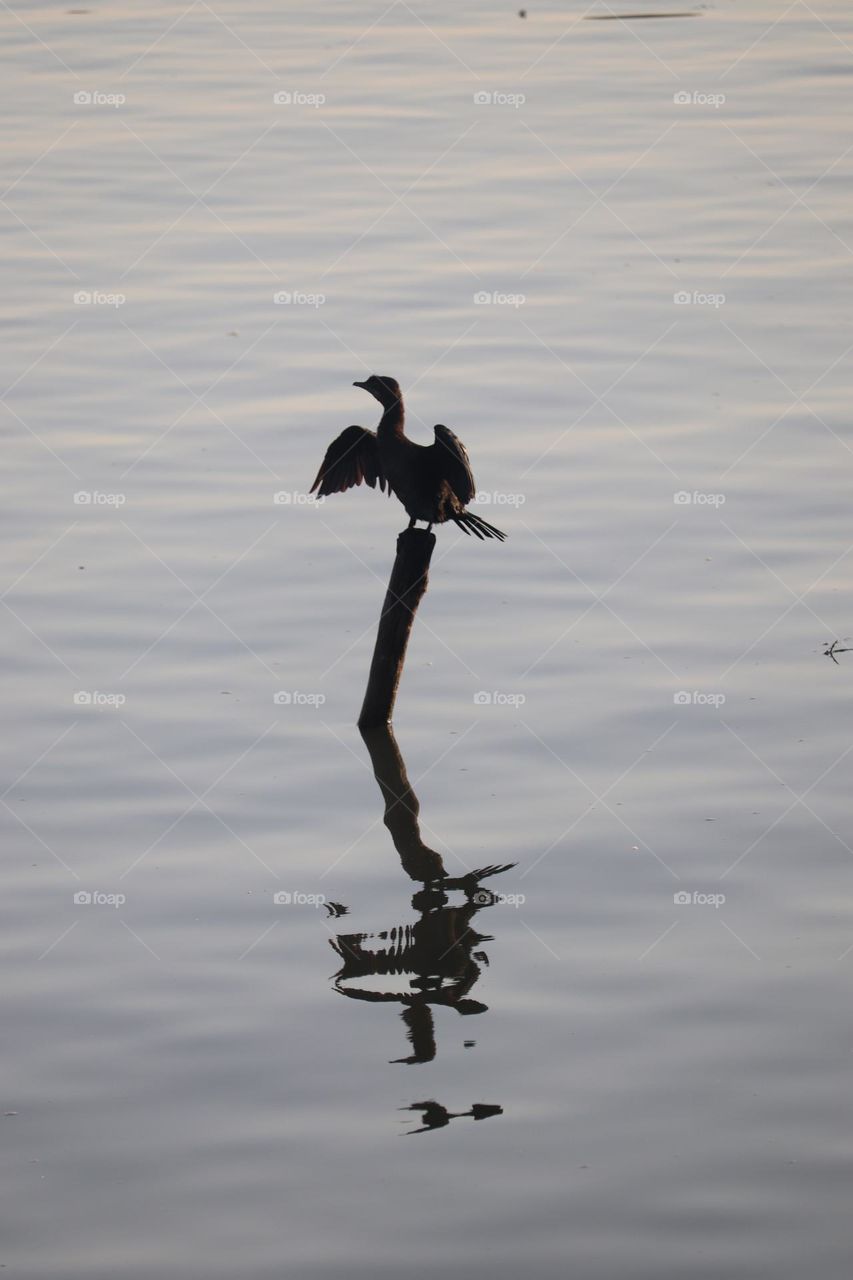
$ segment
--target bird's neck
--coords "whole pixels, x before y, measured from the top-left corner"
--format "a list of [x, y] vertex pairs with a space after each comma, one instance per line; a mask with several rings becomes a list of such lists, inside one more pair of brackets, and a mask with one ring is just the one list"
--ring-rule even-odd
[[386, 437], [394, 436], [400, 438], [404, 436], [404, 411], [402, 401], [396, 401], [390, 406], [385, 406], [378, 428], [378, 435]]

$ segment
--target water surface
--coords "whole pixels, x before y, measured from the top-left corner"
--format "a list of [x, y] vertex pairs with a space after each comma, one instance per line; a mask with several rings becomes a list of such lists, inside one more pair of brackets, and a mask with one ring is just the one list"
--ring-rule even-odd
[[[2, 423], [9, 474], [4, 519], [3, 961], [3, 1261], [10, 1275], [37, 1278], [437, 1276], [673, 1280], [846, 1278], [850, 1245], [853, 899], [849, 656], [823, 657], [825, 642], [853, 634], [850, 600], [850, 15], [843, 3], [695, 5], [693, 20], [615, 21], [616, 5], [412, 5], [196, 4], [75, 10], [35, 3], [5, 12]], [[354, 728], [402, 510], [360, 490], [315, 506], [304, 499], [327, 442], [348, 423], [374, 424], [374, 404], [350, 383], [376, 371], [400, 379], [417, 440], [444, 421], [467, 443], [484, 501], [476, 509], [511, 535], [502, 547], [442, 529], [394, 723], [403, 766], [420, 806], [420, 839], [456, 882], [441, 901], [424, 888], [411, 828], [394, 838], [369, 752]], [[469, 872], [513, 864], [479, 883]]]

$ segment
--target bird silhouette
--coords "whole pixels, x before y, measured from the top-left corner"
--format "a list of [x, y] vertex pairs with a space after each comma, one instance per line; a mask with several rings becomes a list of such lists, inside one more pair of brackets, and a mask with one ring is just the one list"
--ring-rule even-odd
[[419, 445], [405, 436], [403, 399], [399, 384], [391, 377], [373, 375], [365, 381], [352, 384], [368, 391], [384, 408], [376, 433], [357, 425], [347, 427], [329, 446], [311, 490], [322, 497], [344, 491], [363, 482], [397, 497], [410, 517], [409, 529], [420, 519], [429, 526], [452, 521], [466, 533], [482, 539], [493, 538], [503, 541], [507, 534], [465, 509], [477, 493], [468, 455], [463, 444], [449, 428], [440, 424], [434, 426], [435, 442], [429, 446]]

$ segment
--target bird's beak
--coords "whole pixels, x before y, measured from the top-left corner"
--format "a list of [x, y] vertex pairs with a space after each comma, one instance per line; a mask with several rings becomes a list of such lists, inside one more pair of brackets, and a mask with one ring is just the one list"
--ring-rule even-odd
[[353, 384], [355, 386], [364, 389], [368, 389], [366, 381], [354, 381]]

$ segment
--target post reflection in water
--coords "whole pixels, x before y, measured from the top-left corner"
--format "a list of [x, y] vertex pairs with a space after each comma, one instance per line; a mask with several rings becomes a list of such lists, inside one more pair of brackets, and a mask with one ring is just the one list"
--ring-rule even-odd
[[[410, 1065], [427, 1063], [436, 1057], [434, 1007], [445, 1006], [465, 1017], [484, 1013], [488, 1006], [470, 996], [488, 959], [481, 945], [493, 939], [475, 928], [474, 916], [497, 900], [482, 884], [483, 879], [508, 871], [514, 864], [490, 864], [457, 877], [449, 877], [440, 854], [423, 843], [418, 820], [419, 803], [408, 780], [402, 757], [390, 726], [362, 731], [385, 805], [384, 819], [406, 874], [421, 886], [411, 900], [417, 915], [415, 921], [374, 933], [339, 934], [330, 941], [343, 963], [334, 977], [335, 990], [351, 999], [400, 1005], [411, 1053], [393, 1061]], [[408, 1110], [421, 1112], [422, 1127], [409, 1132], [423, 1132], [447, 1126], [453, 1118], [469, 1117], [478, 1120], [502, 1113], [501, 1107], [477, 1102], [466, 1111], [452, 1112], [434, 1100], [412, 1103]], [[408, 991], [373, 989], [359, 984], [368, 978], [409, 976]], [[458, 905], [451, 905], [450, 893], [462, 895]]]

